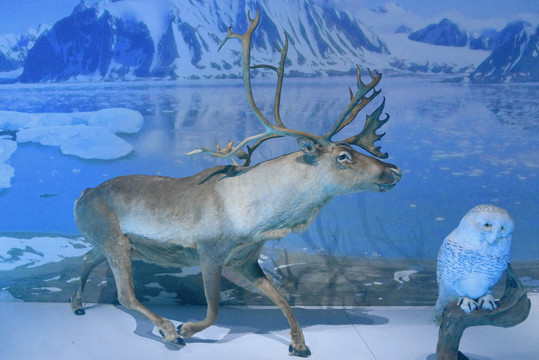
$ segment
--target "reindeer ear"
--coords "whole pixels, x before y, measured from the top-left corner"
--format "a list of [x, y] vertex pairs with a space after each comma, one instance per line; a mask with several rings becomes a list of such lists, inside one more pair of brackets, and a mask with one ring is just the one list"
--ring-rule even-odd
[[307, 155], [311, 156], [315, 156], [318, 155], [319, 151], [319, 146], [316, 142], [312, 140], [302, 136], [298, 136], [296, 139], [299, 147], [301, 151], [302, 151]]

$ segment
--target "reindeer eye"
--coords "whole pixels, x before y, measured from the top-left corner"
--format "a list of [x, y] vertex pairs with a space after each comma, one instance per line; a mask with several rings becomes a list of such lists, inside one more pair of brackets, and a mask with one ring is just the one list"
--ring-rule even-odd
[[351, 158], [349, 154], [347, 153], [344, 153], [340, 154], [337, 158], [339, 162], [342, 162], [346, 160], [351, 161]]

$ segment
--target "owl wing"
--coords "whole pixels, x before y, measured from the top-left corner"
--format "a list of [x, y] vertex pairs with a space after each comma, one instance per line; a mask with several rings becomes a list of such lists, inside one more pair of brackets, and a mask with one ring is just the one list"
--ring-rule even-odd
[[470, 251], [465, 249], [456, 241], [448, 237], [443, 242], [439, 252], [437, 266], [437, 278], [438, 284], [451, 284], [460, 279], [464, 278], [466, 274], [470, 273], [472, 270], [472, 263], [469, 256]]

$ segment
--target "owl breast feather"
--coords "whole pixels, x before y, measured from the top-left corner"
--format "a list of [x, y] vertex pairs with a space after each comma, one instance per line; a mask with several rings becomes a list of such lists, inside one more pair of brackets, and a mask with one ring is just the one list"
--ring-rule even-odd
[[438, 283], [442, 283], [450, 284], [469, 279], [474, 279], [480, 282], [486, 282], [492, 287], [498, 282], [510, 261], [509, 254], [497, 255], [499, 256], [481, 254], [471, 249], [467, 249], [452, 241], [446, 239], [442, 245], [438, 259], [437, 270], [437, 275]]

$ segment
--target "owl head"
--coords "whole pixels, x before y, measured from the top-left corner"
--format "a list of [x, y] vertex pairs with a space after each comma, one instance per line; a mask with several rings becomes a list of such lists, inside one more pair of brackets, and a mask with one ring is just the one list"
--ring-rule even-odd
[[512, 234], [514, 227], [514, 223], [511, 217], [507, 211], [499, 207], [488, 204], [483, 204], [472, 208], [462, 219], [459, 224], [458, 229], [461, 234], [466, 234], [466, 237], [469, 242], [474, 242], [478, 245], [496, 245], [503, 240], [510, 243]]

